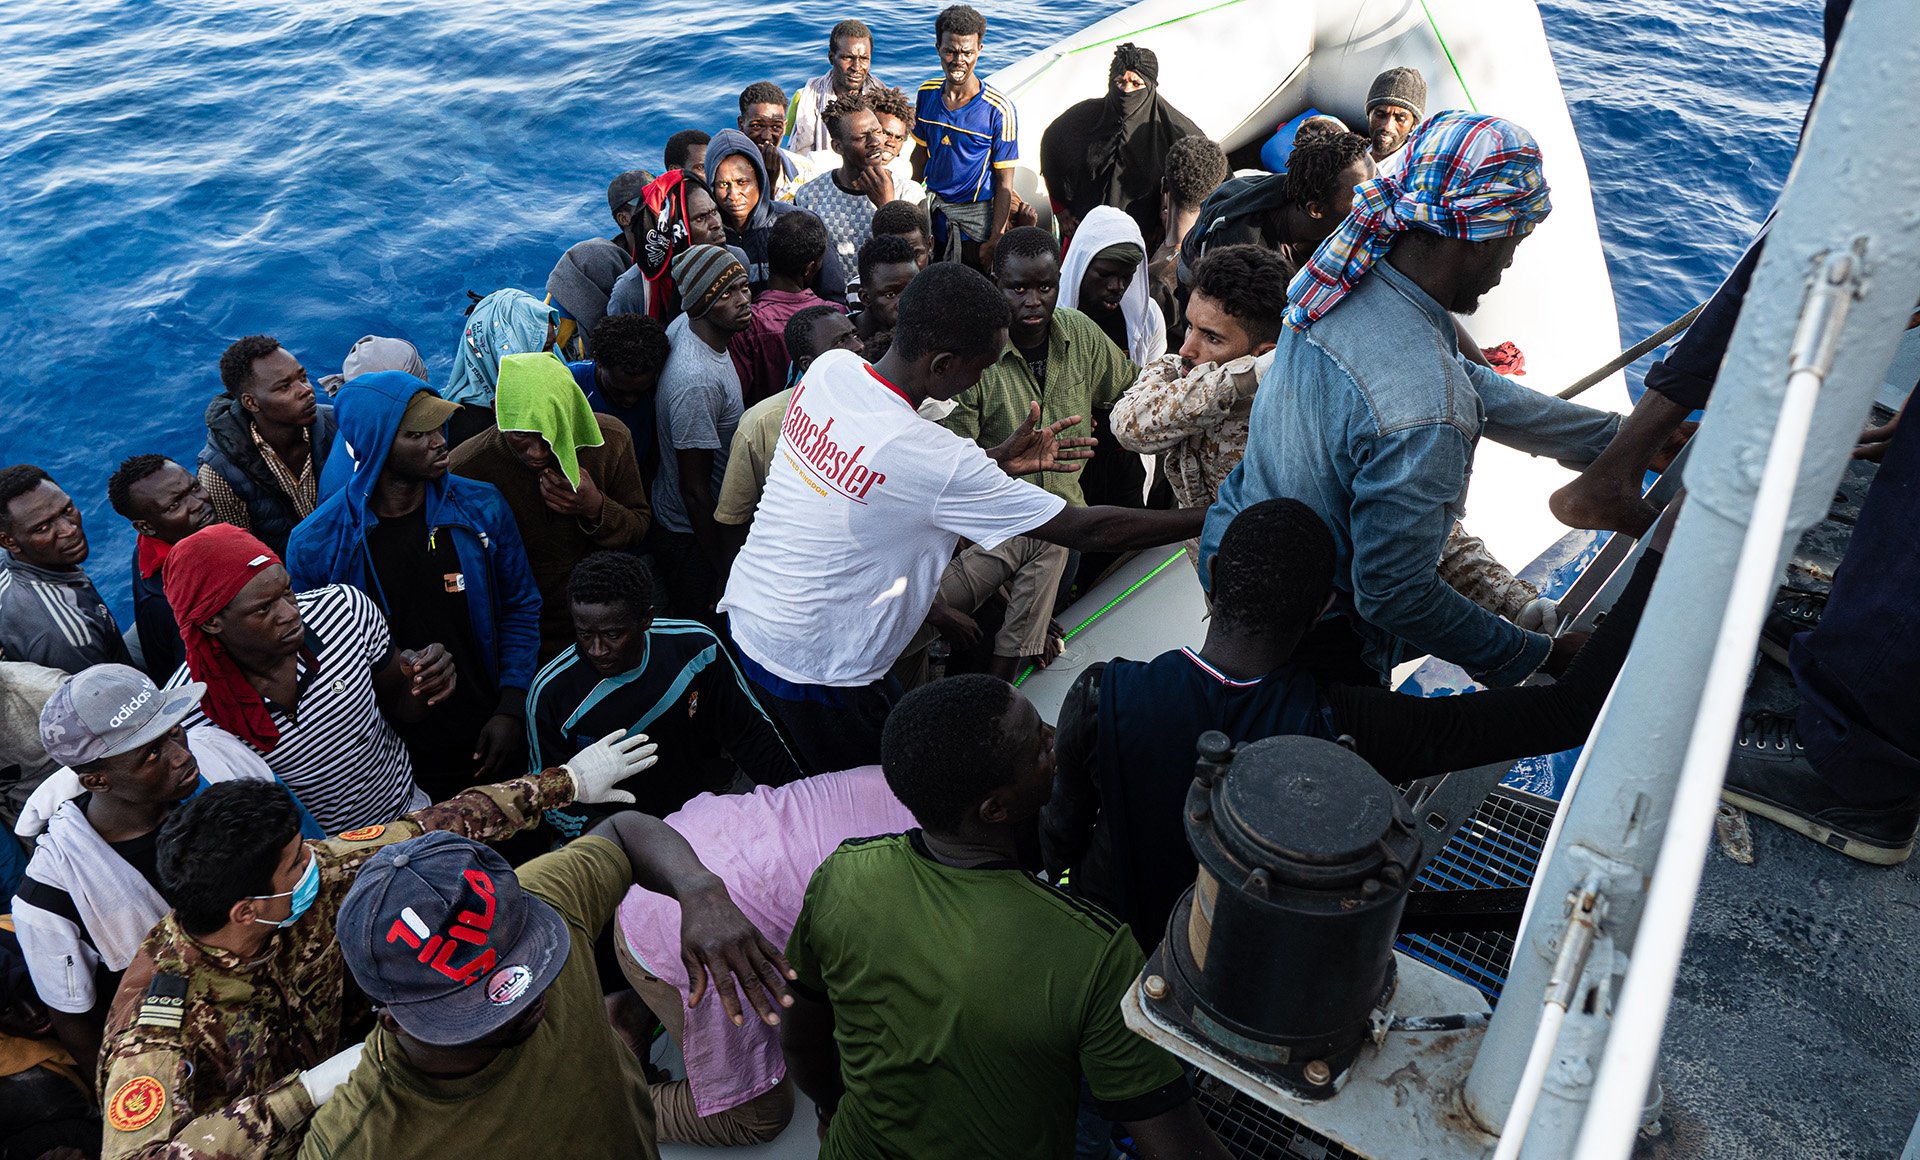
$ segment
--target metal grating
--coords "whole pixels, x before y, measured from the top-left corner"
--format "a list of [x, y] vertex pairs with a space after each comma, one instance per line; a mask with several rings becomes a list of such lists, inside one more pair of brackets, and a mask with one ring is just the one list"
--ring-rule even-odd
[[1200, 1109], [1226, 1150], [1240, 1160], [1365, 1160], [1332, 1140], [1284, 1117], [1280, 1113], [1214, 1077], [1202, 1076], [1197, 1086], [1196, 1097]]
[[[1555, 802], [1506, 788], [1496, 788], [1417, 878], [1414, 889], [1438, 890], [1530, 886], [1554, 816]], [[1473, 985], [1497, 1002], [1514, 946], [1514, 936], [1505, 932], [1468, 933], [1404, 937], [1396, 944], [1397, 950]]]
[[[1434, 890], [1530, 886], [1556, 808], [1553, 801], [1502, 787], [1488, 796], [1420, 875], [1413, 888]], [[1197, 1086], [1199, 1107], [1227, 1150], [1241, 1160], [1365, 1160], [1360, 1155], [1291, 1120], [1274, 1109], [1212, 1077], [1202, 1076]], [[1396, 949], [1470, 983], [1496, 1002], [1514, 946], [1513, 936], [1503, 932], [1404, 937]]]

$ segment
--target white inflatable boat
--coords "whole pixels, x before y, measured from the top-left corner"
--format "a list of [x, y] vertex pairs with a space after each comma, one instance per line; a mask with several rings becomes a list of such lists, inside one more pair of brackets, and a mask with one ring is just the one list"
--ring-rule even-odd
[[[1282, 124], [1310, 106], [1364, 128], [1366, 91], [1376, 74], [1395, 65], [1419, 68], [1429, 85], [1428, 113], [1458, 107], [1506, 117], [1527, 128], [1540, 143], [1552, 192], [1554, 211], [1521, 248], [1503, 281], [1466, 323], [1483, 346], [1513, 341], [1526, 356], [1524, 383], [1550, 393], [1603, 364], [1621, 348], [1613, 294], [1599, 239], [1586, 169], [1535, 3], [1522, 0], [1144, 0], [988, 78], [1018, 105], [1023, 165], [1017, 184], [1027, 199], [1046, 204], [1035, 161], [1044, 129], [1069, 105], [1104, 92], [1113, 47], [1131, 41], [1157, 52], [1162, 94], [1229, 151], [1267, 139]], [[1168, 551], [1143, 555], [1061, 620], [1068, 629], [1081, 625], [1064, 662], [1022, 684], [1049, 718], [1082, 662], [1119, 655], [1141, 658], [1202, 639], [1202, 609], [1195, 574]], [[1555, 463], [1483, 441], [1477, 452], [1466, 523], [1515, 572], [1539, 558], [1567, 533], [1546, 509], [1546, 497], [1571, 475]], [[1585, 404], [1619, 411], [1629, 406], [1623, 378], [1617, 374], [1581, 397]], [[1124, 592], [1122, 603], [1087, 622]]]

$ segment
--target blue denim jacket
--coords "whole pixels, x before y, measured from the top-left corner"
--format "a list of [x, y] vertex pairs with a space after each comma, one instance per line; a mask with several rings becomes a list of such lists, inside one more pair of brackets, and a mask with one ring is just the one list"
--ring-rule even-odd
[[1560, 400], [1520, 385], [1458, 355], [1456, 332], [1445, 309], [1387, 261], [1379, 262], [1335, 310], [1304, 332], [1283, 328], [1271, 367], [1254, 399], [1248, 452], [1226, 481], [1208, 514], [1201, 542], [1201, 577], [1235, 513], [1267, 498], [1294, 497], [1314, 509], [1332, 529], [1336, 547], [1336, 608], [1354, 615], [1371, 663], [1383, 673], [1401, 661], [1427, 652], [1458, 664], [1483, 683], [1505, 687], [1526, 678], [1546, 659], [1552, 642], [1481, 608], [1449, 587], [1435, 570], [1449, 530], [1463, 509], [1477, 441], [1482, 434], [1526, 452], [1586, 463], [1598, 455], [1616, 431], [1620, 416]]

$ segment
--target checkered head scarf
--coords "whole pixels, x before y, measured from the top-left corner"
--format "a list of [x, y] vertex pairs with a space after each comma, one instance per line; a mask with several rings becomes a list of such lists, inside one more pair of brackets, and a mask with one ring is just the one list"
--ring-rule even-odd
[[1422, 230], [1461, 240], [1483, 241], [1525, 233], [1547, 217], [1551, 208], [1539, 147], [1527, 131], [1508, 120], [1461, 111], [1440, 112], [1418, 126], [1405, 147], [1409, 156], [1399, 176], [1378, 178], [1359, 185], [1352, 212], [1320, 246], [1289, 284], [1285, 322], [1296, 330], [1306, 330], [1345, 297], [1404, 230]]

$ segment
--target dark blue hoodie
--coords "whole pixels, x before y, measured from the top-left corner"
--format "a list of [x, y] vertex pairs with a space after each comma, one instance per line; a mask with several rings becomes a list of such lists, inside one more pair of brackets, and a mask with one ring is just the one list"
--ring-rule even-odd
[[[753, 141], [737, 129], [723, 129], [709, 142], [705, 164], [705, 179], [709, 188], [714, 188], [719, 163], [729, 155], [740, 154], [748, 158], [758, 178], [762, 195], [741, 229], [726, 226], [726, 240], [747, 253], [750, 288], [756, 299], [767, 286], [769, 279], [769, 241], [774, 220], [787, 213], [800, 212], [794, 204], [775, 201], [771, 195], [764, 159]], [[810, 288], [827, 300], [844, 305], [846, 301], [846, 279], [833, 246], [829, 244], [821, 272]]]
[[[503, 497], [493, 485], [448, 474], [427, 486], [424, 516], [431, 533], [452, 535], [467, 583], [466, 598], [474, 636], [497, 689], [525, 692], [537, 671], [540, 601], [518, 528]], [[368, 505], [409, 401], [427, 385], [405, 372], [393, 371], [361, 375], [343, 386], [334, 403], [338, 432], [336, 464], [350, 467], [350, 477], [294, 529], [284, 561], [297, 592], [340, 582], [362, 589], [387, 612], [388, 608], [367, 552], [366, 532], [378, 522]]]

